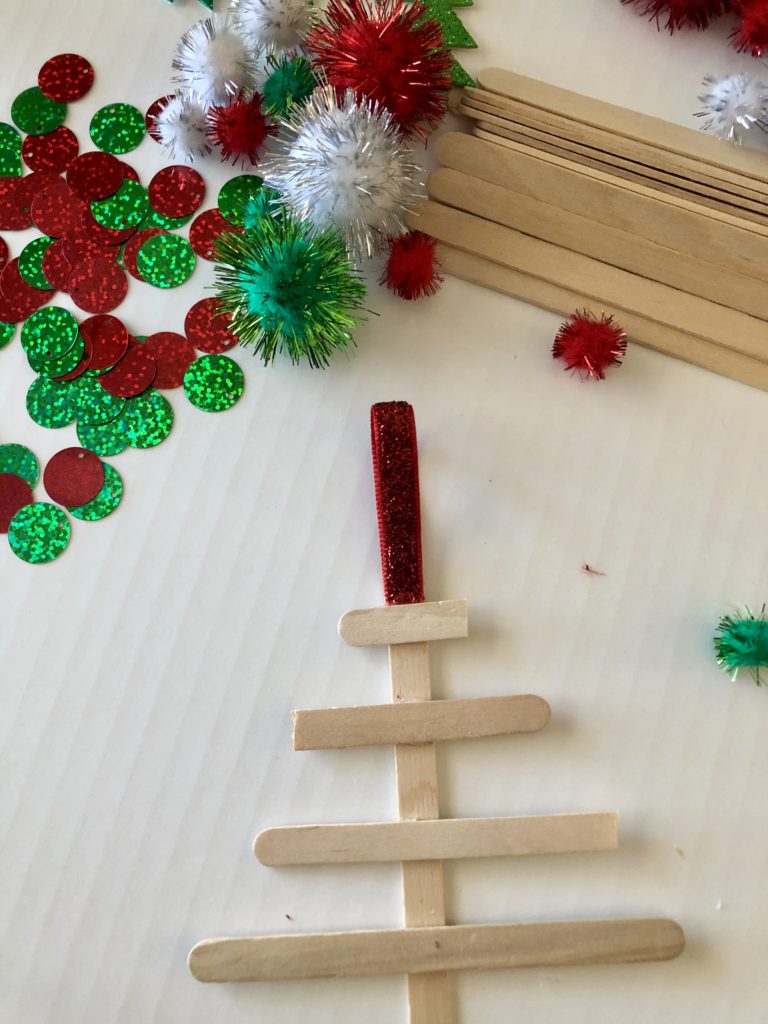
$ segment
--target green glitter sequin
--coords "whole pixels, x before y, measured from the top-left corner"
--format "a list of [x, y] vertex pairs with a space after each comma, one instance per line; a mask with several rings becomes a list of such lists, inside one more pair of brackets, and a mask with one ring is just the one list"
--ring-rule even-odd
[[68, 425], [75, 420], [75, 406], [70, 386], [65, 382], [59, 382], [42, 377], [38, 377], [29, 387], [26, 398], [26, 406], [31, 419], [40, 426], [48, 428], [60, 428]]
[[59, 127], [65, 121], [67, 113], [67, 105], [47, 98], [37, 86], [26, 89], [20, 93], [13, 102], [11, 109], [11, 114], [14, 124], [22, 131], [28, 134], [35, 135], [47, 134]]
[[103, 425], [93, 426], [78, 422], [77, 427], [77, 435], [81, 445], [101, 457], [117, 456], [129, 446], [125, 433], [125, 420], [124, 416], [119, 417]]
[[203, 411], [216, 412], [228, 409], [238, 401], [244, 391], [244, 375], [238, 364], [228, 357], [221, 355], [204, 355], [192, 363], [185, 374], [183, 385], [186, 396], [195, 407]]
[[40, 468], [37, 459], [31, 450], [22, 445], [13, 443], [0, 444], [0, 473], [10, 473], [23, 478], [33, 490], [39, 479]]
[[49, 306], [34, 312], [24, 324], [21, 333], [21, 344], [33, 369], [38, 370], [40, 363], [59, 359], [71, 351], [79, 338], [78, 324], [73, 315], [63, 307]]
[[33, 240], [25, 246], [18, 258], [18, 270], [21, 277], [29, 284], [41, 290], [53, 290], [45, 275], [42, 266], [42, 260], [47, 250], [53, 243], [53, 239], [44, 236]]
[[11, 548], [20, 559], [29, 563], [38, 564], [50, 562], [61, 554], [66, 548], [70, 540], [71, 526], [64, 510], [48, 502], [38, 502], [27, 505], [17, 512], [9, 524], [8, 537]]
[[156, 227], [168, 230], [177, 230], [187, 224], [194, 216], [194, 214], [181, 217], [175, 217], [165, 216], [155, 209], [150, 205], [148, 214], [139, 226], [139, 230]]
[[0, 322], [0, 350], [7, 346], [15, 334], [16, 325], [11, 323]]
[[84, 355], [85, 347], [82, 336], [78, 333], [75, 343], [71, 349], [58, 359], [47, 360], [29, 359], [30, 367], [41, 376], [52, 378], [58, 378], [71, 372], [78, 364]]
[[122, 103], [115, 103], [103, 107], [94, 114], [90, 124], [91, 139], [98, 148], [111, 154], [120, 155], [135, 149], [143, 140], [146, 130], [144, 114], [133, 105]]
[[119, 505], [123, 492], [123, 483], [119, 474], [111, 465], [104, 463], [104, 483], [99, 493], [89, 502], [82, 506], [69, 508], [70, 513], [77, 519], [87, 521], [98, 521], [108, 516]]
[[124, 410], [126, 399], [111, 395], [103, 389], [97, 377], [91, 376], [84, 376], [75, 380], [73, 389], [78, 423], [87, 426], [102, 426], [116, 419]]
[[237, 226], [243, 226], [246, 206], [249, 199], [262, 190], [262, 179], [255, 175], [244, 174], [231, 178], [220, 190], [218, 194], [218, 207], [222, 215], [231, 223]]
[[127, 400], [124, 416], [125, 426], [125, 437], [131, 446], [138, 449], [146, 449], [160, 444], [170, 433], [174, 419], [173, 409], [167, 399], [154, 389], [150, 388], [143, 394]]
[[17, 177], [23, 175], [23, 167], [21, 158], [22, 150], [22, 140], [17, 130], [11, 125], [0, 121], [0, 177]]
[[139, 275], [147, 282], [159, 288], [169, 288], [176, 287], [186, 282], [194, 271], [196, 260], [195, 252], [187, 240], [179, 236], [163, 234], [151, 237], [141, 245], [136, 258], [136, 265]]
[[140, 184], [126, 177], [117, 191], [105, 199], [92, 201], [90, 205], [92, 215], [97, 222], [104, 227], [113, 230], [121, 230], [138, 226], [145, 217], [148, 207], [148, 199], [147, 190]]

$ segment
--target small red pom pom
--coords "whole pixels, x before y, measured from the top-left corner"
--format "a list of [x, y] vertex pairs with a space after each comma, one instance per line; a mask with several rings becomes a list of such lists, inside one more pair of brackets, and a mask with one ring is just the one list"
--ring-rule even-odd
[[736, 50], [750, 52], [753, 56], [760, 57], [768, 51], [768, 0], [740, 0], [735, 5], [735, 11], [741, 20], [730, 36], [731, 41]]
[[627, 347], [626, 333], [612, 317], [603, 313], [599, 319], [588, 310], [576, 311], [561, 327], [553, 345], [553, 358], [563, 358], [567, 369], [597, 380], [605, 380], [605, 370], [612, 366], [620, 366]]
[[657, 26], [661, 27], [661, 22], [665, 19], [665, 28], [671, 33], [684, 28], [706, 29], [713, 20], [728, 10], [730, 6], [729, 0], [620, 0], [625, 5], [630, 5], [638, 8], [638, 13], [648, 16], [657, 22]]
[[256, 164], [259, 158], [259, 151], [269, 136], [275, 134], [277, 130], [275, 126], [269, 123], [262, 111], [262, 97], [257, 91], [249, 100], [241, 93], [225, 106], [212, 106], [207, 115], [207, 136], [219, 149], [222, 161], [229, 161]]
[[439, 290], [443, 280], [437, 265], [435, 240], [421, 231], [411, 231], [392, 240], [389, 257], [380, 281], [401, 298], [411, 300], [433, 295]]
[[317, 25], [308, 38], [306, 46], [330, 84], [340, 92], [350, 88], [358, 97], [377, 102], [392, 114], [405, 135], [419, 134], [436, 126], [445, 114], [451, 81], [452, 58], [446, 49], [440, 24], [428, 17], [428, 8], [418, 0], [407, 4], [397, 0], [330, 0], [324, 22]]

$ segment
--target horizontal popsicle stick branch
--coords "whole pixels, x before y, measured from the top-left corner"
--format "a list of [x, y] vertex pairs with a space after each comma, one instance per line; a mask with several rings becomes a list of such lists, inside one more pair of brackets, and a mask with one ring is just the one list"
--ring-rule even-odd
[[350, 646], [359, 647], [382, 645], [393, 645], [468, 637], [468, 622], [467, 603], [464, 599], [401, 605], [393, 605], [347, 612], [339, 621], [338, 630], [341, 639]]

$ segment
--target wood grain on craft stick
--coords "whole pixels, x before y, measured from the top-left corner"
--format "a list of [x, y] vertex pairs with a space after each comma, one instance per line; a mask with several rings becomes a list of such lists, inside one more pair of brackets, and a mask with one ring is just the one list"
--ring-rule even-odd
[[338, 631], [343, 642], [356, 647], [401, 644], [460, 638], [465, 638], [468, 634], [467, 602], [463, 600], [454, 600], [404, 605], [392, 605], [348, 612], [339, 620]]

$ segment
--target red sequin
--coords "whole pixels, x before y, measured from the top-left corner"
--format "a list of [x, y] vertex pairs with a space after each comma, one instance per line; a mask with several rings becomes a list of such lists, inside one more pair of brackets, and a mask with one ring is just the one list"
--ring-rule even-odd
[[154, 383], [154, 388], [167, 389], [179, 387], [183, 383], [185, 372], [196, 357], [194, 349], [188, 340], [182, 335], [172, 332], [157, 332], [146, 339], [144, 347], [154, 358], [157, 364], [157, 373]]
[[68, 103], [80, 99], [91, 89], [94, 79], [94, 68], [84, 57], [70, 53], [58, 55], [48, 60], [41, 69], [38, 76], [38, 85], [43, 94], [53, 101]]
[[26, 480], [12, 473], [0, 473], [0, 533], [7, 533], [9, 525], [16, 512], [33, 501], [32, 490]]
[[[31, 209], [32, 219], [36, 227], [44, 234], [54, 238], [60, 238], [79, 224], [86, 208], [84, 202], [72, 192], [64, 180], [60, 179], [33, 197]], [[40, 175], [44, 172], [34, 172]]]
[[36, 196], [50, 187], [55, 188], [64, 182], [56, 172], [48, 170], [40, 170], [31, 173], [19, 179], [20, 183], [16, 195], [18, 205], [27, 211], [31, 211], [32, 202]]
[[51, 287], [64, 291], [68, 291], [68, 283], [71, 266], [64, 253], [64, 239], [60, 239], [53, 242], [44, 253], [42, 260], [42, 270], [45, 277]]
[[63, 173], [77, 156], [79, 151], [79, 144], [76, 135], [64, 124], [49, 133], [44, 135], [27, 135], [24, 139], [22, 147], [22, 157], [29, 168], [34, 171], [45, 170]]
[[200, 300], [191, 307], [185, 319], [185, 334], [194, 347], [207, 354], [218, 354], [234, 347], [239, 342], [237, 336], [232, 332], [228, 314], [221, 312], [217, 298], [210, 297]]
[[225, 232], [235, 232], [242, 233], [243, 228], [234, 226], [222, 215], [218, 209], [212, 209], [202, 213], [191, 223], [189, 231], [189, 241], [196, 254], [202, 258], [212, 261], [214, 260], [214, 245], [219, 235]]
[[119, 245], [125, 242], [135, 234], [137, 228], [133, 226], [122, 229], [110, 229], [99, 224], [93, 217], [90, 208], [86, 207], [81, 220], [82, 228], [95, 240], [106, 245]]
[[0, 321], [8, 323], [17, 323], [26, 319], [36, 310], [47, 303], [54, 293], [50, 291], [39, 289], [27, 283], [20, 275], [18, 269], [18, 259], [13, 259], [7, 263], [0, 274]]
[[152, 103], [146, 112], [145, 121], [148, 133], [153, 140], [159, 143], [162, 141], [156, 128], [155, 119], [158, 114], [163, 110], [170, 100], [174, 98], [174, 93], [160, 98], [159, 98]]
[[103, 199], [113, 194], [120, 186], [125, 176], [122, 163], [113, 155], [105, 152], [88, 152], [76, 158], [67, 171], [67, 182], [74, 193], [86, 201]]
[[149, 228], [140, 230], [127, 242], [123, 251], [123, 261], [125, 266], [128, 271], [136, 280], [144, 282], [144, 280], [138, 272], [136, 261], [139, 250], [144, 242], [155, 235], [167, 233], [162, 229], [158, 228]]
[[95, 239], [83, 228], [81, 223], [70, 231], [62, 240], [64, 254], [71, 265], [75, 266], [87, 257], [100, 256], [112, 262], [116, 262], [119, 252], [119, 245], [106, 245]]
[[117, 364], [126, 352], [129, 344], [129, 333], [123, 324], [117, 317], [109, 315], [96, 315], [88, 318], [80, 324], [80, 332], [87, 346], [89, 343], [92, 350], [90, 362], [90, 369], [100, 371], [109, 369]]
[[91, 256], [84, 259], [72, 270], [68, 283], [69, 294], [79, 308], [89, 313], [107, 313], [119, 306], [127, 294], [128, 280], [123, 270], [113, 262], [101, 256]]
[[19, 203], [22, 178], [16, 177], [0, 177], [0, 230], [25, 230], [32, 226], [32, 222], [29, 210]]
[[140, 183], [140, 178], [138, 172], [131, 165], [124, 161], [120, 161], [120, 165], [122, 169], [124, 179], [128, 179], [136, 183]]
[[125, 398], [134, 397], [147, 389], [154, 381], [157, 371], [157, 365], [151, 353], [141, 344], [129, 337], [128, 347], [124, 355], [112, 370], [100, 377], [100, 382], [104, 390], [113, 395]]
[[104, 467], [98, 456], [93, 452], [80, 447], [71, 447], [59, 451], [48, 462], [43, 473], [43, 484], [47, 493], [52, 500], [66, 507], [77, 507], [91, 501], [104, 486]]
[[200, 206], [205, 194], [205, 184], [199, 173], [189, 166], [175, 165], [162, 169], [151, 180], [148, 192], [150, 204], [160, 214], [167, 217], [183, 217], [193, 214]]
[[80, 333], [83, 339], [84, 349], [83, 355], [77, 365], [68, 373], [53, 379], [62, 382], [66, 382], [82, 376], [86, 369], [90, 368], [91, 359], [93, 354], [93, 346], [89, 337], [84, 334], [81, 329]]
[[4, 239], [0, 238], [0, 272], [4, 268], [8, 261], [9, 256], [9, 252], [7, 244]]

